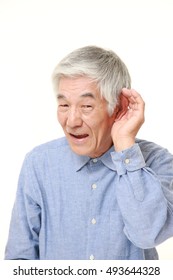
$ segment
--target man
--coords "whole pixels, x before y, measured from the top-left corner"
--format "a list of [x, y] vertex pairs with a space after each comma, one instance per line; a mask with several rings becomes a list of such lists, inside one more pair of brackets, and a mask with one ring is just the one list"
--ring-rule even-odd
[[13, 210], [5, 259], [73, 259], [78, 260], [83, 259], [157, 259], [158, 257], [155, 247], [173, 235], [173, 156], [165, 149], [153, 143], [135, 138], [144, 120], [144, 102], [141, 96], [134, 90], [130, 88], [130, 78], [127, 68], [121, 60], [114, 52], [93, 46], [88, 46], [74, 51], [62, 60], [55, 69], [53, 75], [53, 81], [58, 103], [58, 119], [66, 136], [37, 147], [27, 154], [21, 171], [15, 204]]

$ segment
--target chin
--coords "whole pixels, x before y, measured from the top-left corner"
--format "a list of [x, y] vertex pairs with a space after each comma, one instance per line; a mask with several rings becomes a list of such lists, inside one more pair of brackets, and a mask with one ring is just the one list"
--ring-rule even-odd
[[72, 151], [78, 155], [83, 156], [89, 156], [89, 152], [88, 154], [87, 151], [82, 151], [82, 149], [78, 149], [74, 148], [71, 147]]
[[87, 149], [86, 149], [83, 147], [75, 147], [74, 145], [70, 145], [70, 143], [69, 143], [71, 150], [76, 154], [82, 156], [86, 156], [90, 157], [91, 152]]

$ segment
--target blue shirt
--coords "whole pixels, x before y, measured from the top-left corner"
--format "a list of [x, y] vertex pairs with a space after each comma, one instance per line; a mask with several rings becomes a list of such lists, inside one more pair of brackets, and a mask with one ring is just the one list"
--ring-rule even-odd
[[75, 260], [100, 259], [104, 260], [139, 259], [158, 259], [157, 253], [154, 247], [173, 235], [173, 156], [165, 149], [153, 143], [142, 140], [137, 140], [134, 146], [121, 152], [115, 152], [113, 147], [99, 158], [92, 159], [88, 157], [75, 154], [70, 148], [65, 138], [61, 138], [37, 147], [27, 154], [21, 170], [15, 204], [13, 209], [8, 241], [6, 246], [5, 259], [41, 259], [64, 260], [68, 259]]

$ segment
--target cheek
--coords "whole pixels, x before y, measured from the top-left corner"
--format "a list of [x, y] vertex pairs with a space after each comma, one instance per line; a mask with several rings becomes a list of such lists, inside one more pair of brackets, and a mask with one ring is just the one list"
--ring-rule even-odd
[[97, 139], [99, 141], [103, 141], [101, 140], [106, 139], [110, 137], [111, 133], [112, 126], [114, 122], [113, 122], [109, 119], [101, 119], [98, 121], [94, 121], [93, 119], [92, 124], [92, 126], [90, 126], [93, 133]]
[[65, 115], [63, 115], [57, 111], [57, 116], [58, 122], [59, 122], [61, 126], [65, 126]]
[[89, 128], [90, 130], [94, 130], [99, 127], [99, 123], [100, 124], [95, 116], [83, 116], [83, 124]]
[[100, 116], [99, 117], [85, 118], [85, 125], [87, 126], [91, 133], [92, 137], [96, 138], [95, 139], [95, 140], [100, 142], [104, 137], [108, 136], [109, 133], [110, 135], [110, 125], [107, 119], [106, 120]]

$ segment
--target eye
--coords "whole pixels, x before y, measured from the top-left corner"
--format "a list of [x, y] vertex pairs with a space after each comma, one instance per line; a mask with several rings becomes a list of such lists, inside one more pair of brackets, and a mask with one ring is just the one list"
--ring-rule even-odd
[[58, 107], [59, 111], [64, 112], [68, 110], [69, 106], [68, 104], [59, 104]]
[[83, 106], [82, 104], [82, 109], [87, 112], [92, 110], [93, 108], [94, 107], [88, 104], [84, 104]]
[[61, 104], [58, 106], [63, 107], [68, 107], [68, 104]]

